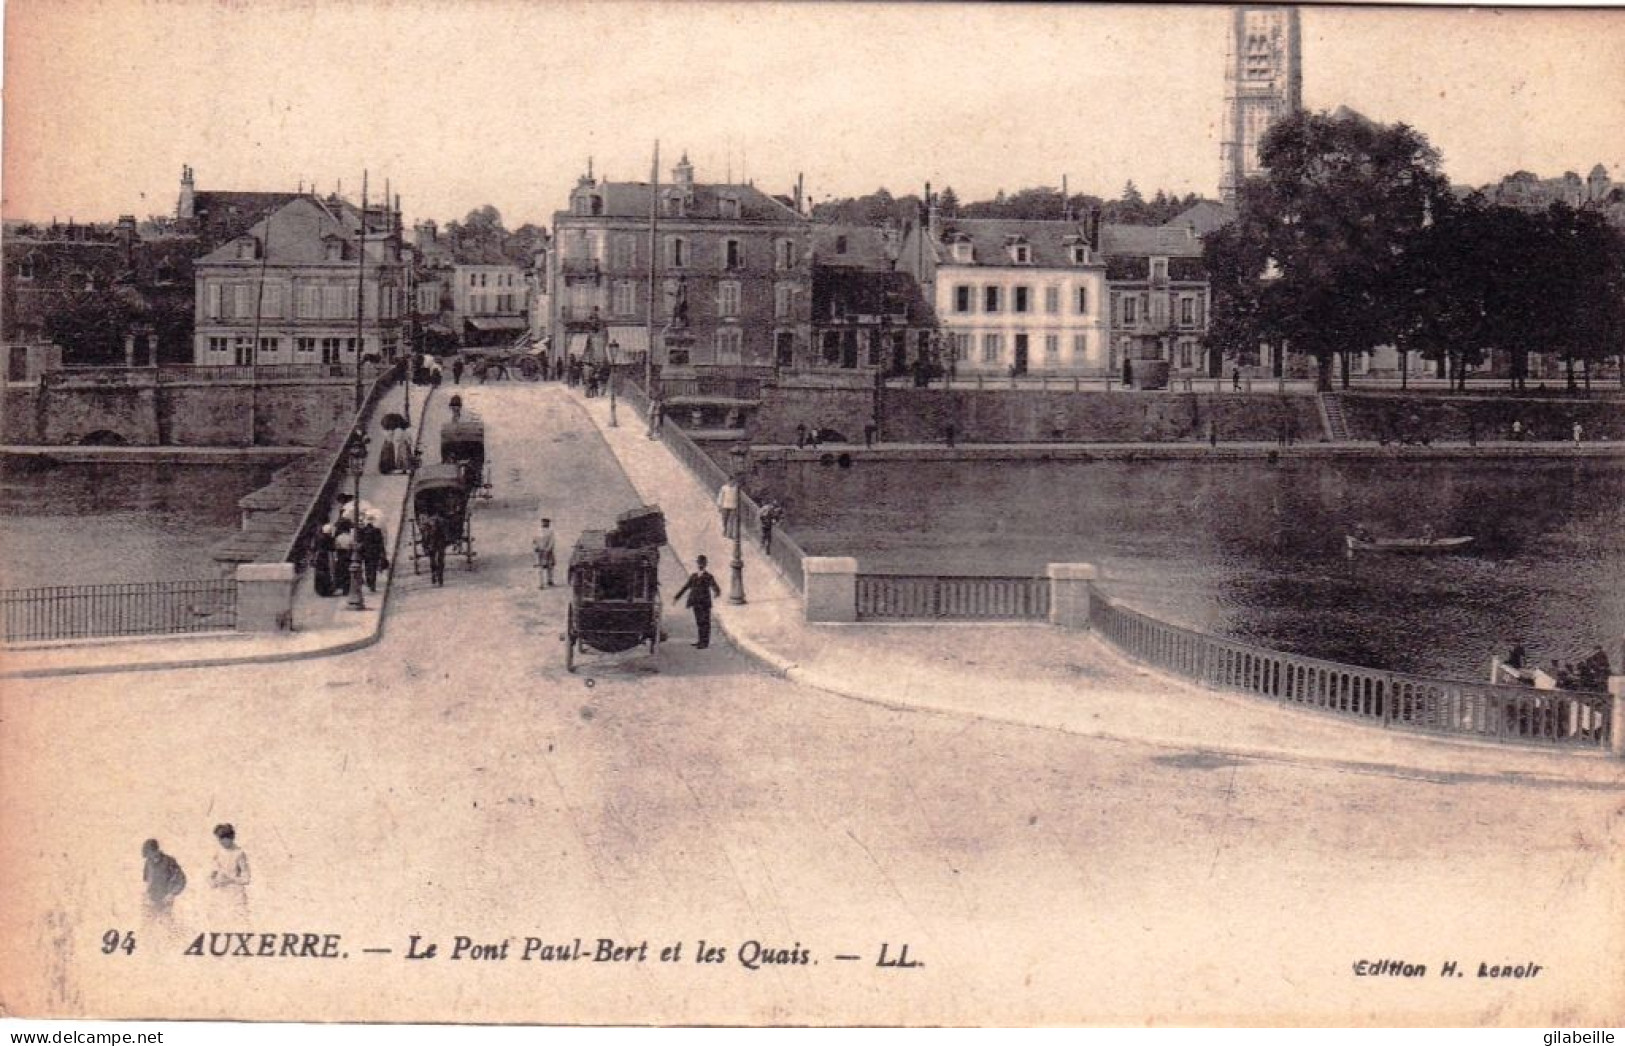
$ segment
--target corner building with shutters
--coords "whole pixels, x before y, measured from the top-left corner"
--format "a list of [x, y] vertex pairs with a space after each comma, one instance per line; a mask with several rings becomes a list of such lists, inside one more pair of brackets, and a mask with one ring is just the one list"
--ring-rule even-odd
[[[584, 174], [571, 194], [568, 210], [555, 212], [552, 284], [554, 354], [592, 358], [614, 342], [618, 361], [633, 362], [650, 349], [649, 285], [651, 205], [658, 216], [654, 252], [654, 363], [674, 367], [760, 369], [791, 365], [808, 353], [811, 327], [811, 224], [790, 200], [770, 196], [751, 185], [695, 183], [693, 168], [685, 156], [673, 169], [670, 184], [606, 181]], [[686, 302], [687, 327], [673, 323], [678, 301]], [[668, 342], [663, 333], [674, 325], [682, 333]]]

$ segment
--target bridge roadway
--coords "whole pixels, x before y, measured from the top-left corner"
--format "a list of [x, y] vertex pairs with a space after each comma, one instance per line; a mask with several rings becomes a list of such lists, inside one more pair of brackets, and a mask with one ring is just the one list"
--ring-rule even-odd
[[[851, 700], [776, 677], [725, 644], [692, 650], [692, 622], [667, 604], [672, 641], [657, 657], [604, 661], [572, 677], [563, 668], [564, 588], [538, 591], [527, 546], [539, 509], [550, 511], [565, 543], [638, 500], [575, 394], [546, 383], [456, 389], [487, 420], [497, 495], [477, 511], [477, 569], [453, 563], [443, 589], [402, 569], [381, 643], [346, 656], [281, 664], [26, 680], [0, 691], [1, 882], [0, 1004], [13, 1013], [404, 1021], [865, 1024], [1236, 1022], [1616, 1025], [1625, 1011], [1625, 797], [1616, 785], [1255, 758]], [[181, 953], [203, 931], [341, 934], [343, 959], [190, 957]], [[190, 874], [169, 931], [142, 921], [140, 844], [153, 835]], [[254, 867], [247, 918], [211, 895], [212, 825], [230, 820]], [[1388, 959], [1427, 966], [1426, 977], [1356, 977], [1355, 963]], [[570, 953], [581, 937], [585, 959], [522, 960], [527, 936]], [[749, 941], [808, 963], [741, 965]], [[1532, 979], [1479, 978], [1480, 965], [1540, 964]], [[101, 954], [105, 930], [134, 929], [136, 953]], [[593, 962], [600, 937], [646, 954]], [[459, 935], [474, 944], [505, 958], [451, 958]], [[722, 961], [698, 962], [702, 939]], [[681, 574], [667, 557], [667, 593]]]

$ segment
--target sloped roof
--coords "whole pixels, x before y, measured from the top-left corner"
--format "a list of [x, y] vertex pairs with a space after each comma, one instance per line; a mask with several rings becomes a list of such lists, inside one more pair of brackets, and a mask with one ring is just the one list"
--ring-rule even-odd
[[[681, 220], [714, 220], [754, 222], [804, 222], [809, 220], [778, 200], [751, 186], [745, 185], [695, 183], [692, 188], [693, 197]], [[595, 188], [604, 198], [603, 213], [595, 217], [630, 218], [647, 218], [650, 212], [651, 184], [639, 182], [600, 182]], [[726, 195], [739, 199], [739, 218], [722, 218], [721, 201]], [[662, 183], [660, 189], [662, 198], [675, 187]], [[576, 191], [590, 191], [584, 188]]]
[[1019, 267], [1078, 267], [1071, 259], [1070, 247], [1077, 242], [1087, 243], [1086, 229], [1082, 223], [1052, 220], [981, 219], [953, 219], [942, 222], [941, 243], [935, 244], [938, 261], [944, 264], [966, 264], [953, 261], [952, 256], [944, 247], [960, 239], [968, 239], [972, 246], [973, 265], [1015, 266], [1007, 249], [1009, 244], [1018, 239], [1029, 246], [1032, 261]]
[[1193, 257], [1202, 255], [1202, 243], [1189, 226], [1144, 226], [1120, 224], [1102, 224], [1100, 232], [1102, 254], [1109, 257], [1130, 256]]
[[298, 192], [262, 192], [196, 191], [193, 197], [193, 212], [202, 236], [204, 249], [210, 250], [242, 234], [265, 217], [300, 196]]
[[888, 249], [888, 238], [902, 239], [897, 232], [880, 227], [855, 224], [820, 224], [814, 224], [812, 235], [812, 251], [815, 264], [869, 269], [882, 271], [891, 269], [896, 248]]
[[1236, 216], [1235, 208], [1226, 204], [1209, 200], [1200, 200], [1165, 223], [1165, 227], [1188, 227], [1194, 230], [1196, 237], [1201, 238], [1232, 222]]
[[[305, 197], [297, 197], [254, 225], [245, 233], [264, 244], [266, 263], [290, 265], [341, 264], [327, 259], [325, 240], [335, 237], [353, 243], [360, 224], [358, 208], [346, 201]], [[227, 264], [241, 261], [236, 248], [237, 237], [198, 259], [197, 264]]]

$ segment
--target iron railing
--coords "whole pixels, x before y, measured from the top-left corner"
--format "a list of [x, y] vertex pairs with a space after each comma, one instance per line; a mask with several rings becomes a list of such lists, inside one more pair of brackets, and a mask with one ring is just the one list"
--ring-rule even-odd
[[[700, 482], [708, 493], [714, 495], [729, 478], [727, 470], [708, 454], [676, 424], [661, 425], [660, 434], [663, 442]], [[806, 554], [799, 544], [781, 525], [775, 528], [772, 544], [768, 554], [785, 578], [799, 591], [805, 586], [802, 561]], [[620, 372], [617, 386], [619, 393], [638, 413], [647, 416], [648, 400], [639, 380], [629, 370]], [[747, 494], [742, 493], [740, 499], [740, 519], [746, 535], [760, 535], [760, 506]]]
[[856, 612], [859, 620], [908, 619], [959, 620], [1049, 620], [1051, 584], [1047, 578], [996, 576], [949, 576], [882, 574], [858, 574], [856, 580]]
[[1407, 730], [1509, 743], [1607, 749], [1610, 743], [1610, 695], [1533, 690], [1525, 687], [1475, 683], [1378, 670], [1278, 652], [1181, 628], [1123, 607], [1091, 585], [1090, 624], [1097, 633], [1134, 658], [1201, 684], [1249, 693], [1290, 705]]
[[237, 586], [233, 578], [38, 588], [0, 591], [0, 613], [6, 642], [22, 642], [124, 636], [228, 631], [236, 628]]

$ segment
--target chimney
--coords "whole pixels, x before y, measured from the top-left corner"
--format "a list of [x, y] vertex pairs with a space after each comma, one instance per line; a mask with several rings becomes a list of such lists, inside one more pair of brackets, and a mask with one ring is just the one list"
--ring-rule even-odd
[[1101, 208], [1097, 206], [1089, 208], [1088, 221], [1086, 231], [1086, 236], [1092, 249], [1098, 253], [1101, 247], [1100, 228]]
[[672, 171], [673, 185], [687, 194], [692, 193], [694, 182], [694, 169], [684, 151], [678, 164], [673, 167]]
[[195, 188], [193, 172], [189, 165], [185, 165], [182, 172], [177, 209], [177, 220], [189, 220], [195, 218]]
[[431, 219], [425, 219], [418, 222], [415, 226], [415, 246], [421, 251], [437, 243], [438, 230], [436, 222]]
[[116, 230], [119, 242], [123, 253], [125, 265], [129, 266], [133, 256], [133, 248], [136, 237], [137, 225], [135, 217], [131, 215], [121, 215], [118, 220]]
[[797, 181], [795, 186], [794, 195], [795, 210], [799, 214], [803, 214], [804, 184], [804, 175], [798, 172]]
[[925, 196], [927, 212], [926, 231], [930, 239], [934, 241], [940, 240], [942, 231], [941, 224], [941, 217], [937, 197], [932, 191], [931, 186], [928, 181], [925, 186]]

